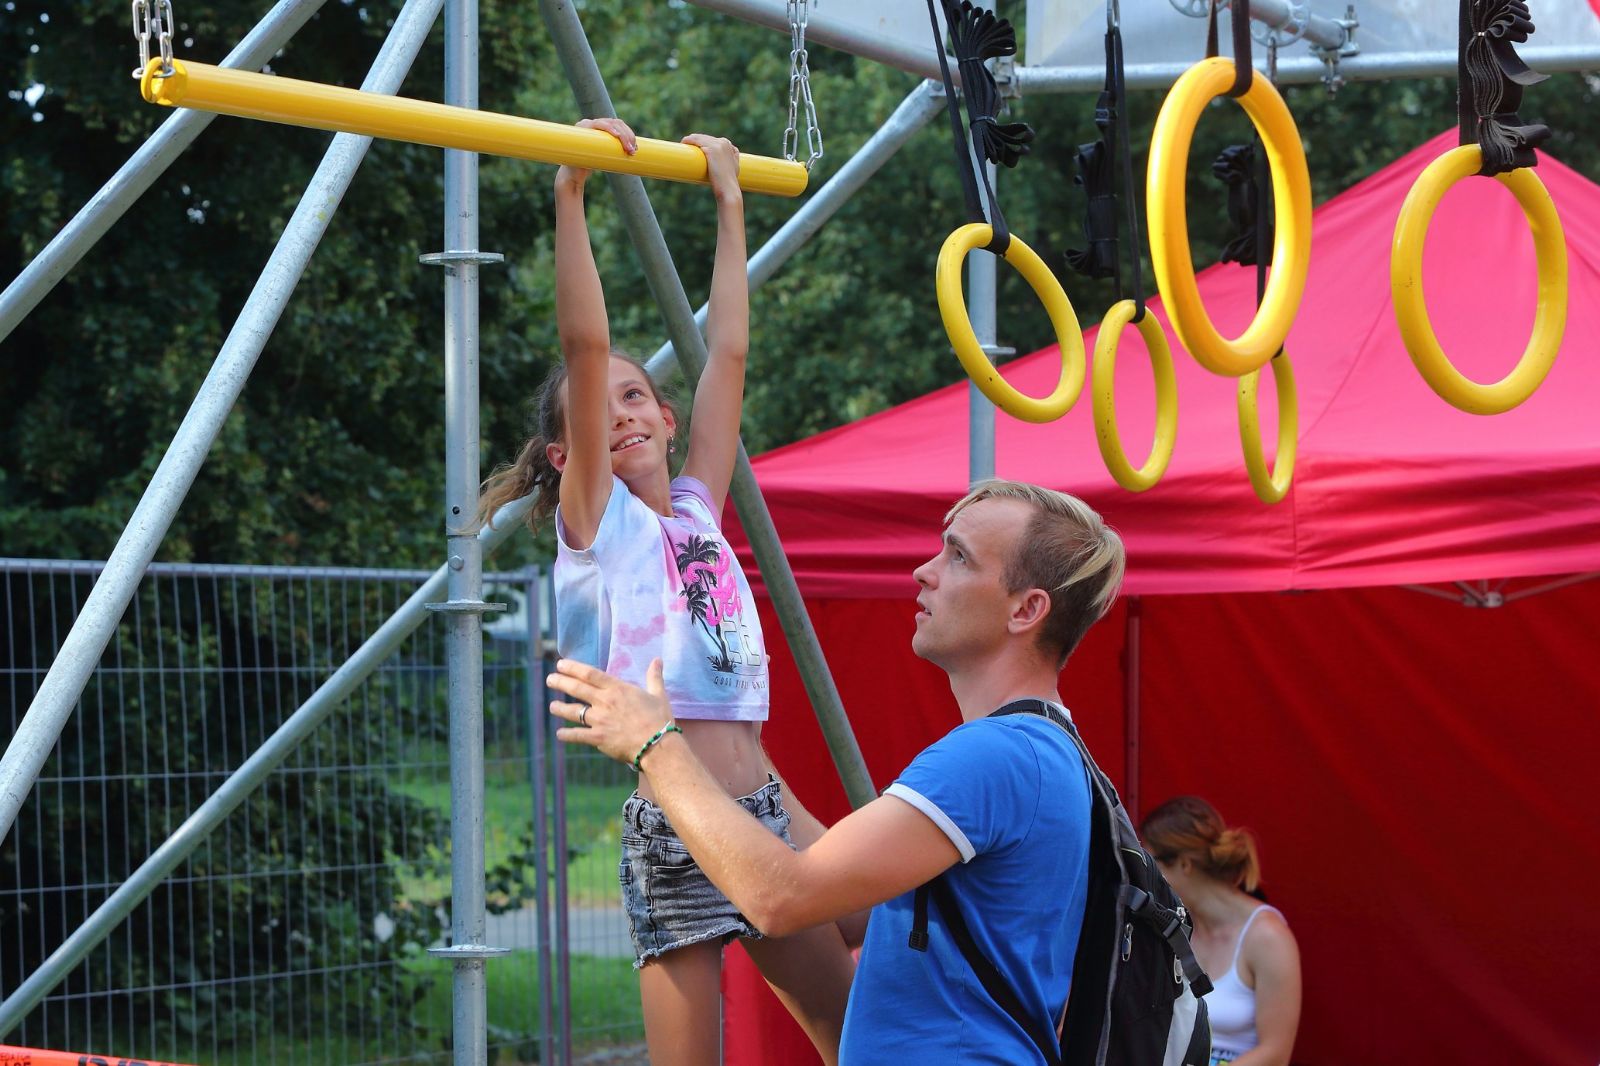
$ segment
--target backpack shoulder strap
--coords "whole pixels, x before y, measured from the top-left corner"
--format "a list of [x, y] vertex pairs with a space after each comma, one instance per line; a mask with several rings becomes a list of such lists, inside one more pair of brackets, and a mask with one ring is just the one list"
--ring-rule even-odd
[[986, 993], [1031, 1039], [1049, 1066], [1061, 1066], [1060, 1050], [1053, 1033], [1047, 1035], [1040, 1031], [1005, 977], [979, 948], [959, 908], [953, 892], [944, 876], [940, 875], [915, 890], [913, 927], [910, 938], [910, 947], [926, 952], [928, 940], [926, 928], [928, 898], [932, 898], [952, 939], [974, 972]]
[[[949, 883], [940, 875], [915, 890], [913, 905], [913, 922], [907, 945], [914, 950], [926, 951], [928, 946], [927, 919], [929, 898], [933, 900], [952, 939], [990, 997], [1028, 1035], [1050, 1066], [1058, 1066], [1062, 1062], [1059, 1045], [1053, 1032], [1046, 1034], [1037, 1029], [1018, 996], [1004, 976], [979, 948], [961, 912]], [[1069, 721], [1055, 708], [1041, 700], [1023, 700], [1014, 702], [991, 713], [990, 717], [1013, 713], [1032, 713], [1049, 718], [1076, 738]]]

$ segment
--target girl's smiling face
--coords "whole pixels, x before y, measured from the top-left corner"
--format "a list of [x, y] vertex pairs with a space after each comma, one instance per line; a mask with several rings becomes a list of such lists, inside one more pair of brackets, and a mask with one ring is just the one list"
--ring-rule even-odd
[[653, 474], [667, 463], [668, 448], [677, 429], [673, 410], [660, 402], [648, 377], [627, 359], [613, 356], [610, 362], [608, 409], [610, 424], [608, 441], [613, 472], [627, 482]]

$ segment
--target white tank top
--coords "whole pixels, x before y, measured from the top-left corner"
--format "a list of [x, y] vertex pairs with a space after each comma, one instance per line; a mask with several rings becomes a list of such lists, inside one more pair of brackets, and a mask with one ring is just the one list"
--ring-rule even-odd
[[1244, 939], [1251, 925], [1262, 912], [1267, 911], [1283, 916], [1276, 908], [1263, 904], [1253, 911], [1240, 930], [1229, 969], [1213, 983], [1213, 990], [1205, 997], [1212, 1035], [1211, 1066], [1222, 1066], [1256, 1047], [1258, 1043], [1256, 1028], [1255, 991], [1244, 984], [1238, 975], [1238, 963]]

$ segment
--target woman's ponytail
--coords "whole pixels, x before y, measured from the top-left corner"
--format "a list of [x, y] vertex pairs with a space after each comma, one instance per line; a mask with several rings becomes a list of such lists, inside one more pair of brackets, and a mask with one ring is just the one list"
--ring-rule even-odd
[[1216, 809], [1203, 799], [1193, 796], [1178, 796], [1160, 805], [1145, 818], [1139, 832], [1154, 857], [1169, 864], [1184, 856], [1190, 857], [1203, 872], [1216, 879], [1253, 893], [1260, 881], [1260, 866], [1255, 836], [1249, 829], [1228, 827]]

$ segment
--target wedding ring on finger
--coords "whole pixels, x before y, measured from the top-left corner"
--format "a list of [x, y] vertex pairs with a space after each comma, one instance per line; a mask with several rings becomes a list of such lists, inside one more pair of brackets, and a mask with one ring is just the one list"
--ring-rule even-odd
[[588, 705], [581, 705], [578, 718], [580, 727], [587, 728], [586, 715], [587, 715]]

